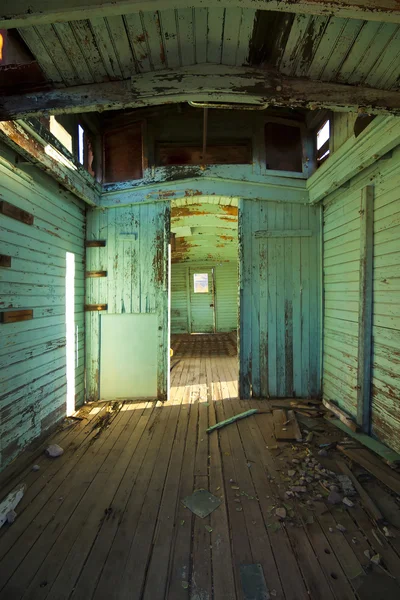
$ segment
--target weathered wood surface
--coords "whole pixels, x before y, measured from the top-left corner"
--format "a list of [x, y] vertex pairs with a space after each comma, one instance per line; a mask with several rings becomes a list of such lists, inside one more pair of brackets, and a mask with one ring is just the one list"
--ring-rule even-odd
[[57, 114], [115, 110], [189, 101], [191, 99], [204, 102], [211, 101], [240, 103], [293, 108], [298, 107], [311, 109], [328, 108], [332, 110], [357, 111], [361, 110], [373, 114], [386, 113], [396, 115], [400, 115], [400, 92], [304, 79], [282, 75], [279, 71], [245, 67], [231, 67], [224, 65], [199, 65], [173, 70], [164, 70], [136, 75], [130, 80], [77, 86], [20, 95], [3, 97], [0, 106], [0, 120], [21, 119], [28, 116], [40, 116], [48, 113]]
[[[282, 500], [287, 484], [286, 469], [294, 467], [290, 459], [299, 457], [288, 444], [279, 443], [286, 451], [275, 456], [272, 414], [256, 414], [209, 435], [204, 434], [207, 427], [248, 409], [257, 409], [262, 413], [268, 401], [237, 401], [237, 357], [211, 356], [204, 343], [199, 354], [193, 335], [192, 349], [196, 358], [187, 354], [173, 371], [170, 402], [162, 403], [125, 402], [117, 411], [101, 410], [103, 405], [84, 406], [83, 415], [89, 419], [53, 436], [51, 441], [65, 447], [65, 454], [54, 462], [43, 456], [37, 459], [42, 469], [37, 474], [28, 467], [8, 483], [5, 493], [27, 480], [27, 490], [18, 507], [18, 518], [12, 527], [3, 528], [0, 533], [0, 595], [18, 600], [24, 597], [56, 598], [102, 598], [111, 596], [150, 600], [159, 596], [173, 600], [186, 600], [190, 597], [237, 600], [242, 597], [240, 564], [262, 564], [268, 589], [280, 600], [306, 600], [310, 598], [357, 599], [357, 578], [369, 564], [363, 550], [376, 548], [377, 541], [372, 532], [374, 524], [358, 504], [348, 512], [320, 502], [311, 511], [295, 500]], [[200, 484], [222, 499], [221, 505], [206, 519], [195, 518], [180, 502]], [[380, 537], [379, 551], [390, 575], [398, 578], [400, 560], [390, 541]], [[273, 510], [284, 503], [293, 514], [294, 525], [282, 526]], [[106, 414], [111, 414], [109, 425], [99, 434], [97, 426]], [[335, 533], [337, 523], [343, 524], [348, 531]]]
[[[133, 16], [140, 11], [146, 11], [167, 10], [173, 8], [184, 8], [188, 6], [186, 0], [137, 0], [133, 2], [129, 0], [121, 0], [117, 1], [107, 0], [101, 3], [97, 0], [71, 1], [65, 6], [50, 7], [45, 0], [37, 0], [34, 7], [26, 0], [19, 0], [15, 2], [7, 2], [3, 8], [0, 17], [0, 28], [9, 28], [22, 27], [74, 20], [82, 20], [97, 17], [110, 17], [125, 14]], [[226, 6], [304, 14], [316, 14], [325, 15], [326, 13], [345, 18], [400, 23], [400, 11], [396, 0], [385, 0], [378, 3], [374, 0], [308, 0], [209, 0], [206, 5], [222, 7]], [[204, 6], [203, 0], [192, 0], [191, 6]]]
[[[311, 207], [290, 203], [254, 202], [243, 200], [239, 213], [239, 248], [242, 265], [240, 287], [241, 319], [240, 323], [241, 397], [265, 397], [288, 398], [295, 396], [299, 398], [315, 397], [320, 393], [319, 354], [321, 327], [319, 309], [319, 267], [317, 254], [319, 231], [319, 209], [315, 213]], [[272, 237], [256, 239], [255, 234], [260, 228], [280, 231], [285, 230], [312, 229], [312, 237]]]
[[[400, 415], [399, 404], [396, 400], [400, 395], [398, 349], [400, 342], [399, 302], [398, 269], [399, 256], [398, 233], [400, 149], [398, 145], [390, 153], [352, 178], [350, 185], [333, 192], [325, 202], [324, 213], [324, 367], [323, 381], [324, 397], [335, 402], [352, 417], [356, 417], [357, 405], [357, 387], [359, 319], [360, 269], [360, 214], [362, 190], [367, 186], [374, 185], [374, 223], [373, 318], [372, 332], [373, 340], [371, 400], [372, 406], [372, 433], [393, 450], [400, 454]], [[376, 126], [374, 121], [369, 127]], [[366, 134], [366, 129], [359, 137]], [[384, 126], [383, 133], [388, 130]]]
[[65, 322], [66, 300], [66, 254], [75, 254], [75, 287], [67, 292], [75, 295], [75, 325], [77, 358], [75, 372], [75, 392], [77, 405], [83, 403], [84, 373], [82, 357], [84, 342], [83, 306], [84, 300], [84, 270], [83, 266], [85, 218], [84, 203], [65, 190], [61, 190], [58, 184], [31, 165], [16, 167], [15, 153], [1, 144], [0, 175], [0, 195], [16, 207], [34, 216], [33, 224], [29, 225], [0, 214], [0, 252], [11, 257], [11, 268], [0, 270], [0, 311], [33, 311], [34, 319], [2, 325], [0, 351], [1, 388], [0, 429], [1, 468], [5, 466], [31, 441], [45, 431], [65, 415], [66, 377], [66, 327]]
[[[87, 229], [86, 233], [89, 240], [93, 238], [106, 238], [106, 248], [88, 248], [86, 252], [86, 267], [88, 271], [96, 270], [107, 271], [107, 277], [90, 278], [86, 279], [86, 304], [106, 304], [109, 314], [132, 313], [156, 313], [158, 317], [158, 348], [157, 352], [158, 376], [157, 388], [159, 399], [166, 398], [167, 391], [168, 305], [167, 282], [167, 249], [169, 241], [169, 220], [170, 208], [167, 202], [154, 203], [127, 207], [118, 207], [102, 211], [94, 210], [88, 212]], [[87, 339], [86, 348], [87, 398], [97, 400], [99, 396], [100, 330], [100, 313], [97, 311], [86, 314]]]

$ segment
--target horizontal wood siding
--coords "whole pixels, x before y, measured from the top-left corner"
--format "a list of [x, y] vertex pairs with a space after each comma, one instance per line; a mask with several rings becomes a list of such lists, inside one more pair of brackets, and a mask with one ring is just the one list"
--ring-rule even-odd
[[174, 334], [189, 332], [188, 323], [188, 303], [187, 280], [187, 265], [178, 263], [172, 266], [171, 275], [171, 332]]
[[324, 207], [324, 344], [323, 393], [326, 398], [335, 401], [351, 415], [356, 416], [357, 380], [360, 244], [360, 210], [362, 189], [368, 185], [374, 185], [374, 246], [373, 269], [373, 336], [371, 397], [372, 409], [372, 433], [396, 451], [400, 451], [400, 353], [400, 243], [400, 146], [352, 179], [346, 190], [342, 188], [330, 196]]
[[[158, 391], [160, 399], [168, 394], [166, 386], [168, 335], [167, 248], [169, 240], [169, 202], [158, 202], [153, 204], [138, 205], [104, 210], [89, 210], [87, 225], [87, 240], [106, 239], [106, 247], [86, 249], [87, 270], [107, 270], [107, 278], [88, 278], [86, 288], [86, 304], [107, 304], [108, 314], [127, 313], [157, 313], [159, 317]], [[100, 347], [100, 312], [88, 312], [86, 316], [87, 338], [86, 358], [87, 362], [87, 396], [89, 400], [98, 399], [99, 391]]]
[[381, 175], [376, 184], [374, 208], [374, 284], [373, 329], [372, 412], [372, 432], [396, 451], [400, 453], [400, 146], [389, 161], [381, 161]]
[[216, 266], [215, 271], [216, 305], [216, 326], [217, 332], [229, 332], [238, 329], [238, 304], [239, 300], [238, 279], [238, 265], [236, 261], [232, 263], [226, 263]]
[[[240, 381], [242, 397], [310, 397], [320, 394], [320, 269], [320, 208], [297, 204], [244, 200], [239, 215], [239, 239], [241, 271], [240, 284]], [[260, 231], [281, 231], [282, 237], [269, 236], [257, 238], [255, 233]], [[297, 236], [299, 230], [311, 230], [311, 236]], [[294, 237], [287, 235], [291, 229]]]
[[1, 468], [8, 464], [28, 443], [43, 433], [66, 414], [66, 253], [75, 254], [75, 328], [76, 340], [75, 399], [76, 407], [83, 403], [84, 395], [84, 254], [85, 210], [83, 202], [64, 191], [51, 179], [32, 166], [15, 169], [16, 157], [10, 150], [0, 147], [0, 198], [33, 215], [34, 221], [31, 226], [4, 215], [0, 215], [0, 253], [11, 256], [11, 268], [0, 268], [0, 310], [33, 310], [33, 319], [0, 325], [1, 342], [0, 347], [0, 428]]
[[323, 381], [324, 397], [337, 403], [348, 413], [355, 416], [357, 407], [357, 376], [359, 292], [360, 246], [360, 216], [361, 190], [347, 189], [333, 201], [325, 203], [323, 232], [324, 246], [323, 256], [324, 264], [324, 342]]

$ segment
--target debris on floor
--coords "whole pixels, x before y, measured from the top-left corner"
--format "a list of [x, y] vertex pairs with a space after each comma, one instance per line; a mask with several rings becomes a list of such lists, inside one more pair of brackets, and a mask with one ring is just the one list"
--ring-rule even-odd
[[238, 420], [245, 418], [254, 414], [258, 412], [258, 409], [252, 409], [233, 416], [210, 427], [206, 430], [207, 434], [215, 430], [219, 429], [237, 421]]
[[56, 444], [51, 444], [53, 445], [48, 446], [45, 452], [48, 456], [53, 458], [61, 456], [64, 452], [63, 448]]
[[188, 496], [182, 500], [183, 505], [190, 510], [196, 515], [202, 518], [204, 518], [210, 514], [221, 504], [221, 500], [213, 495], [212, 493], [207, 490], [203, 489], [199, 489], [194, 492], [191, 496]]
[[263, 571], [261, 564], [240, 565], [240, 577], [244, 600], [270, 600], [271, 596], [267, 587]]
[[32, 466], [32, 471], [34, 471], [35, 472], [40, 470], [40, 466], [36, 464]]
[[26, 484], [21, 484], [11, 492], [0, 502], [0, 529], [4, 523], [8, 521], [8, 515], [14, 510], [21, 500], [26, 490]]

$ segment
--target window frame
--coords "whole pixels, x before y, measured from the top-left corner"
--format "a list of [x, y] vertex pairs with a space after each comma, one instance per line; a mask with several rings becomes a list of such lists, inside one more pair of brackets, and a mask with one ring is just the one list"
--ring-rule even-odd
[[[308, 178], [306, 143], [307, 129], [305, 123], [288, 118], [280, 117], [266, 116], [263, 121], [262, 134], [262, 152], [259, 158], [262, 166], [262, 173], [265, 175], [269, 175], [285, 177], [285, 176], [301, 178]], [[271, 169], [267, 169], [267, 150], [265, 140], [265, 128], [268, 123], [280, 124], [282, 125], [296, 127], [300, 129], [301, 147], [301, 155], [302, 171], [291, 171]]]

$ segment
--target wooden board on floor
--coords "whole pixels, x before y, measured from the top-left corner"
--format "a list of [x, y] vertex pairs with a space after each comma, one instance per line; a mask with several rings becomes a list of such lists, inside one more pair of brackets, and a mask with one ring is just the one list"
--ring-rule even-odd
[[379, 458], [373, 455], [369, 450], [360, 448], [354, 449], [347, 448], [338, 444], [338, 449], [354, 462], [356, 462], [368, 471], [398, 495], [400, 495], [400, 475], [388, 466]]

